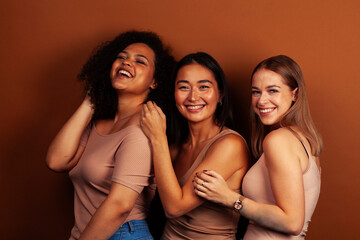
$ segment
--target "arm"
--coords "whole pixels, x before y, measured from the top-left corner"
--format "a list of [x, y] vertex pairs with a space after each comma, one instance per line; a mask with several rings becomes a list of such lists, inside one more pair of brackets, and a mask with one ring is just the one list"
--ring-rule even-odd
[[88, 125], [92, 117], [93, 111], [90, 101], [89, 97], [87, 96], [79, 107], [61, 129], [51, 143], [48, 149], [46, 160], [47, 166], [51, 169], [58, 172], [71, 170], [77, 163], [84, 150], [84, 146], [79, 146], [80, 139], [84, 130]]
[[[109, 239], [124, 222], [133, 208], [138, 196], [142, 193], [143, 189], [153, 183], [152, 163], [151, 156], [151, 150], [148, 139], [144, 135], [140, 128], [136, 127], [128, 131], [125, 136], [120, 145], [116, 150], [114, 155], [115, 161], [112, 176], [112, 182], [109, 194], [93, 215], [82, 234], [80, 239]], [[144, 197], [150, 201], [151, 193]]]
[[248, 153], [246, 144], [241, 137], [230, 135], [218, 140], [209, 150], [203, 161], [193, 173], [183, 187], [180, 186], [174, 171], [171, 160], [165, 132], [166, 128], [165, 116], [160, 109], [149, 101], [143, 108], [141, 125], [145, 133], [150, 140], [153, 150], [153, 158], [158, 190], [166, 215], [170, 218], [180, 216], [192, 210], [204, 202], [204, 199], [198, 197], [194, 192], [192, 182], [193, 177], [197, 171], [201, 171], [204, 169], [216, 169], [226, 180], [238, 170], [241, 170], [243, 175], [247, 169], [248, 159]]
[[[294, 235], [298, 235], [301, 231], [303, 226], [305, 215], [305, 200], [302, 173], [299, 157], [300, 155], [294, 147], [297, 143], [294, 143], [294, 137], [288, 133], [283, 131], [276, 131], [269, 134], [265, 139], [263, 144], [265, 157], [270, 179], [272, 189], [277, 205], [259, 203], [244, 197], [230, 190], [220, 175], [213, 171], [199, 174], [195, 179], [194, 184], [196, 189], [195, 191], [198, 195], [210, 200], [217, 202], [229, 207], [233, 207], [234, 202], [241, 197], [243, 206], [240, 212], [242, 215], [260, 225], [274, 230]], [[206, 182], [204, 186], [201, 186], [202, 181]], [[278, 146], [282, 146], [280, 152]]]
[[97, 210], [96, 212], [80, 236], [79, 240], [84, 240], [89, 239], [93, 240], [102, 239], [109, 239], [124, 222], [128, 215], [132, 209], [135, 202], [139, 194], [133, 190], [122, 185], [117, 183], [113, 182], [111, 186], [110, 192], [108, 196]]

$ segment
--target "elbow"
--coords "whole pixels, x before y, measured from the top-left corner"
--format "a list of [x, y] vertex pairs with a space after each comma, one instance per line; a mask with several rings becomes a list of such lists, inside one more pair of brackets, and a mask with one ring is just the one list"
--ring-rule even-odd
[[304, 222], [298, 221], [292, 221], [292, 222], [287, 224], [286, 227], [285, 232], [290, 235], [296, 236], [300, 234], [301, 234], [303, 228]]
[[165, 214], [167, 218], [167, 219], [171, 219], [179, 217], [183, 215], [185, 213], [180, 212], [178, 209], [172, 208], [164, 208]]
[[133, 208], [133, 204], [129, 202], [125, 201], [121, 202], [115, 200], [115, 201], [111, 199], [107, 199], [107, 202], [109, 202], [111, 207], [108, 209], [114, 209], [111, 211], [115, 211], [116, 219], [122, 219], [127, 217], [130, 213]]
[[60, 165], [61, 164], [56, 164], [59, 162], [55, 157], [48, 154], [46, 157], [46, 166], [51, 170], [55, 172], [63, 172], [67, 170], [67, 169]]
[[180, 216], [181, 216], [181, 215], [170, 213], [169, 213], [165, 211], [165, 215], [167, 219], [171, 219], [176, 218]]
[[46, 158], [46, 166], [51, 170], [55, 172], [60, 172], [61, 169], [57, 166], [56, 162], [52, 157], [48, 156]]

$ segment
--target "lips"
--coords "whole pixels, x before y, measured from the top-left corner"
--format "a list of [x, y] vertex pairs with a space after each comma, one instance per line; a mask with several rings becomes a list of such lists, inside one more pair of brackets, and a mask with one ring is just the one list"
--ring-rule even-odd
[[130, 78], [134, 77], [133, 76], [133, 74], [127, 70], [122, 68], [120, 68], [117, 72], [118, 75], [124, 76]]
[[271, 107], [273, 108], [257, 108], [259, 109], [259, 113], [262, 115], [266, 115], [269, 114], [275, 110], [275, 107]]
[[197, 112], [202, 110], [203, 107], [204, 109], [205, 105], [186, 105], [186, 109], [190, 112]]
[[262, 113], [267, 113], [272, 111], [276, 108], [267, 108], [265, 109], [260, 109], [258, 110]]

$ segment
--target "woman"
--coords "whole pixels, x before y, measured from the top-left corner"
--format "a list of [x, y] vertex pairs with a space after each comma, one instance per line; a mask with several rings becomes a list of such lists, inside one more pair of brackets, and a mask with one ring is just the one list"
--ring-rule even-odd
[[141, 126], [151, 142], [155, 173], [159, 195], [168, 219], [163, 234], [162, 239], [235, 239], [237, 224], [239, 217], [230, 210], [222, 208], [195, 195], [192, 184], [192, 180], [196, 172], [206, 169], [216, 169], [226, 180], [232, 190], [239, 191], [241, 179], [248, 168], [248, 150], [245, 140], [236, 132], [226, 127], [225, 123], [230, 116], [229, 96], [227, 84], [223, 71], [216, 61], [208, 54], [200, 52], [185, 56], [178, 64], [175, 70], [174, 78], [175, 103], [179, 114], [171, 119], [185, 121], [185, 125], [171, 125], [170, 133], [177, 129], [175, 136], [178, 144], [174, 144], [169, 150], [166, 134], [166, 121], [165, 116], [159, 107], [152, 102], [148, 102], [143, 108]]
[[155, 187], [152, 167], [151, 152], [149, 142], [139, 126], [139, 118], [143, 103], [148, 100], [152, 100], [161, 105], [169, 101], [166, 99], [167, 83], [174, 64], [173, 59], [164, 48], [158, 36], [150, 32], [140, 32], [132, 31], [121, 34], [112, 41], [101, 46], [85, 65], [79, 77], [85, 82], [85, 89], [87, 96], [80, 106], [59, 132], [49, 147], [46, 161], [49, 168], [57, 172], [68, 171], [74, 186], [75, 194], [74, 202], [75, 224], [72, 230], [70, 239], [134, 239], [142, 237], [142, 239], [153, 239], [149, 231], [145, 220], [150, 201], [154, 195]]
[[265, 60], [258, 64], [252, 74], [252, 150], [255, 157], [259, 159], [250, 169], [244, 178], [242, 187], [243, 195], [232, 191], [219, 174], [214, 171], [207, 171], [199, 174], [194, 178], [195, 193], [204, 198], [227, 206], [249, 219], [250, 223], [243, 239], [249, 240], [266, 239], [304, 239], [310, 220], [316, 206], [320, 191], [320, 166], [319, 157], [322, 147], [322, 140], [311, 118], [302, 72], [296, 62], [286, 56], [280, 55]]

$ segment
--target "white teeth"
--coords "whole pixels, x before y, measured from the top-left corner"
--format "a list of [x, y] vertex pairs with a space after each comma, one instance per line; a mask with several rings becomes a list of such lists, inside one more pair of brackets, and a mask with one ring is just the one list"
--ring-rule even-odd
[[203, 107], [203, 105], [198, 105], [196, 106], [187, 106], [187, 108], [192, 110], [199, 109]]
[[274, 109], [271, 108], [270, 109], [266, 109], [258, 110], [262, 113], [267, 113], [272, 111]]
[[133, 76], [127, 71], [125, 70], [119, 70], [118, 73], [126, 76], [130, 78]]

